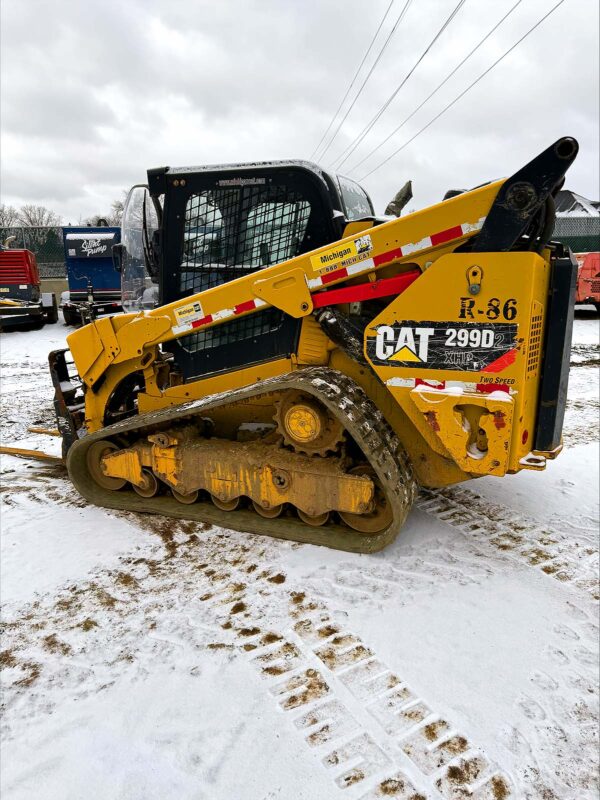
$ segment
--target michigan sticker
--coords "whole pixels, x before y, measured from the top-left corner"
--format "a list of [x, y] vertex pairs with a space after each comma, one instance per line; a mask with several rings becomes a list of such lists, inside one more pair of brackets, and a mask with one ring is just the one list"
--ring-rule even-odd
[[203, 319], [205, 315], [200, 302], [194, 301], [195, 302], [174, 309], [174, 313], [178, 323], [178, 325], [184, 325], [189, 324], [197, 320]]
[[373, 247], [371, 237], [368, 233], [353, 240], [338, 245], [311, 257], [311, 263], [314, 273], [321, 275], [343, 268], [348, 267], [369, 257]]

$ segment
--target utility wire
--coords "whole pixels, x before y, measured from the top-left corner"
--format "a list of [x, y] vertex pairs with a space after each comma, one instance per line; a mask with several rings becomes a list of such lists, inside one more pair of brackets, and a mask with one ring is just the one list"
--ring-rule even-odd
[[466, 62], [488, 39], [497, 29], [515, 10], [523, 0], [518, 0], [509, 10], [480, 41], [469, 53], [423, 101], [415, 108], [411, 114], [407, 117], [386, 137], [360, 161], [353, 167], [349, 169], [350, 174], [355, 171], [366, 161], [373, 155], [391, 138], [396, 135], [401, 128], [440, 90]]
[[418, 137], [422, 133], [427, 129], [462, 98], [472, 88], [519, 45], [523, 41], [549, 17], [566, 0], [560, 0], [542, 17], [514, 44], [463, 91], [431, 120], [401, 146], [392, 153], [371, 170], [360, 178], [361, 181], [367, 178], [389, 161]]
[[337, 164], [337, 168], [341, 167], [363, 140], [386, 110], [419, 65], [427, 55], [433, 46], [458, 13], [467, 0], [459, 0], [459, 1], [427, 47], [401, 82], [383, 105], [361, 132], [334, 162]]
[[339, 123], [328, 143], [320, 155], [321, 159], [331, 146], [341, 128], [362, 92], [365, 86], [382, 56], [398, 26], [412, 2], [412, 0], [407, 0], [398, 17], [392, 29], [381, 48], [377, 57], [371, 66], [366, 76], [352, 102]]
[[391, 0], [368, 47], [349, 85], [328, 126], [317, 145], [314, 149], [310, 157], [311, 161], [315, 157], [336, 119], [354, 84], [369, 54], [380, 31], [395, 1]]

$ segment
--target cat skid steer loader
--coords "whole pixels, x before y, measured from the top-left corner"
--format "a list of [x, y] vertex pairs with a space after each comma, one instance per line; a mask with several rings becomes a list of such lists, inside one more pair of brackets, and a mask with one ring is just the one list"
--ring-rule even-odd
[[579, 149], [574, 138], [562, 138], [511, 177], [458, 193], [431, 207], [399, 218], [375, 217], [370, 199], [360, 186], [307, 162], [272, 162], [210, 167], [149, 170], [147, 198], [157, 218], [154, 235], [144, 231], [148, 268], [160, 291], [158, 307], [99, 319], [67, 336], [69, 349], [50, 353], [57, 417], [70, 477], [81, 495], [97, 505], [211, 522], [236, 529], [358, 552], [377, 551], [393, 540], [407, 518], [417, 487], [441, 487], [485, 475], [501, 476], [525, 469], [540, 469], [559, 453], [568, 375], [576, 265], [569, 251], [549, 241], [554, 224], [554, 197]]

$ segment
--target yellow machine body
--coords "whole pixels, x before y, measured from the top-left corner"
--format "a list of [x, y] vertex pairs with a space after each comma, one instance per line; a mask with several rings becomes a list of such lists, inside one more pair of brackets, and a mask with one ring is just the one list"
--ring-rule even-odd
[[[268, 266], [233, 260], [236, 277], [154, 309], [99, 319], [71, 334], [67, 340], [83, 391], [72, 388], [63, 350], [51, 355], [58, 425], [69, 448], [67, 466], [75, 485], [90, 501], [113, 507], [223, 522], [208, 501], [221, 511], [233, 512], [232, 527], [362, 552], [380, 549], [393, 539], [404, 522], [418, 486], [438, 488], [479, 477], [541, 469], [561, 451], [560, 431], [565, 406], [575, 269], [572, 257], [548, 243], [554, 219], [552, 196], [578, 149], [575, 141], [565, 137], [509, 179], [489, 183], [400, 218], [347, 220], [341, 238]], [[278, 310], [293, 334], [281, 349], [252, 352], [252, 334], [241, 341], [231, 363], [200, 350], [207, 368], [187, 367], [172, 342], [270, 309]], [[186, 197], [198, 197], [187, 184], [190, 172], [162, 170], [156, 192], [168, 195], [161, 268], [171, 277], [192, 269], [223, 270], [219, 255], [197, 263], [186, 261], [181, 246]], [[265, 185], [266, 177], [206, 178], [199, 170], [199, 185]], [[220, 339], [235, 347], [235, 325]], [[210, 333], [193, 342], [212, 342]]]
[[[143, 370], [146, 389], [138, 395], [138, 411], [144, 413], [245, 386], [310, 365], [330, 365], [351, 375], [375, 402], [389, 410], [384, 414], [403, 442], [422, 486], [442, 486], [483, 474], [497, 475], [543, 466], [542, 456], [530, 456], [541, 357], [540, 336], [548, 287], [549, 260], [533, 253], [459, 254], [450, 251], [479, 231], [499, 188], [500, 181], [398, 220], [368, 228], [368, 249], [358, 254], [356, 242], [366, 235], [351, 224], [351, 235], [329, 246], [149, 312], [103, 318], [69, 335], [68, 342], [81, 378], [89, 388], [86, 394], [86, 429], [91, 432], [102, 429], [106, 404], [118, 384], [133, 371]], [[304, 320], [297, 352], [288, 357], [178, 385], [161, 385], [158, 345], [189, 332], [189, 318], [207, 328], [271, 304]], [[349, 362], [314, 321], [311, 282], [334, 273], [349, 260], [357, 278], [387, 276], [418, 267], [424, 274], [389, 304], [366, 331], [365, 352], [374, 372]], [[461, 369], [461, 357], [476, 337], [493, 353], [504, 352], [505, 358], [479, 370], [471, 363]], [[435, 245], [435, 233], [451, 230], [459, 235]], [[349, 278], [346, 273], [327, 283], [328, 288]], [[259, 405], [253, 418], [262, 419]], [[426, 358], [435, 349], [436, 360]], [[378, 349], [386, 358], [374, 357]], [[376, 263], [380, 255], [390, 255]]]

